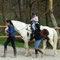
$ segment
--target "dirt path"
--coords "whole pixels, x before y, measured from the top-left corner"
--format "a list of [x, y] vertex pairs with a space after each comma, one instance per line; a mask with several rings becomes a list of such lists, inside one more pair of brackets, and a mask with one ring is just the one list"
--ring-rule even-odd
[[[1, 56], [3, 55], [4, 46], [0, 45], [0, 56], [0, 60], [60, 60], [60, 50], [57, 51], [57, 56], [55, 57], [52, 56], [53, 54], [52, 50], [48, 49], [45, 51], [46, 53], [43, 57], [39, 56], [38, 58], [33, 58], [33, 56], [26, 57], [24, 56], [25, 52], [25, 49], [23, 48], [18, 48], [17, 46], [17, 57], [15, 59], [13, 55], [13, 51], [12, 47], [7, 46], [9, 47], [8, 48], [7, 57], [6, 58], [2, 58]], [[34, 55], [34, 51], [33, 54], [31, 55]]]

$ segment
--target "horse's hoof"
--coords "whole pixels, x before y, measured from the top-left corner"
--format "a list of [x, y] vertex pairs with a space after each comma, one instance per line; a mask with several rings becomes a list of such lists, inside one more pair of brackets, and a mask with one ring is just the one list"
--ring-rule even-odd
[[38, 58], [38, 55], [34, 55], [36, 54], [32, 55], [33, 58]]
[[56, 57], [57, 55], [57, 51], [56, 54], [55, 52], [53, 56]]
[[25, 54], [26, 57], [31, 56], [31, 54]]
[[6, 58], [6, 56], [4, 55], [0, 57]]
[[28, 54], [25, 54], [26, 57], [28, 57]]
[[29, 56], [33, 55], [31, 54], [33, 53], [29, 52], [25, 54], [26, 57]]
[[43, 53], [45, 53], [45, 50], [42, 50]]
[[44, 55], [45, 54], [41, 54], [41, 59]]
[[52, 56], [55, 57], [56, 57], [56, 53], [55, 55]]

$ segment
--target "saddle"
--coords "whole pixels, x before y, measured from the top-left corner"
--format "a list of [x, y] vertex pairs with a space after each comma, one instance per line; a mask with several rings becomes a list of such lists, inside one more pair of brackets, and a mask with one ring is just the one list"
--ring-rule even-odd
[[[45, 40], [45, 39], [49, 40], [48, 36], [49, 34], [48, 30], [46, 29], [42, 29], [44, 30], [40, 30], [40, 35], [41, 39]], [[31, 26], [31, 28], [32, 32], [31, 37], [34, 36], [34, 32], [32, 28]]]

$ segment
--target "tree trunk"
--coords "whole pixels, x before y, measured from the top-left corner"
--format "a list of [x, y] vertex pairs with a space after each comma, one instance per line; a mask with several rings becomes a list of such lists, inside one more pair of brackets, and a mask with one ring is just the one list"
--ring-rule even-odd
[[[58, 27], [56, 20], [53, 13], [53, 0], [49, 0], [50, 4], [49, 3], [50, 15], [51, 19], [54, 26], [54, 27]], [[60, 41], [58, 41], [58, 48], [60, 48]], [[59, 30], [57, 30], [58, 34], [59, 37]]]
[[50, 12], [50, 15], [52, 22], [54, 26], [54, 27], [58, 27], [56, 20], [54, 16], [53, 12]]
[[49, 0], [49, 4], [50, 14], [51, 19], [54, 26], [54, 27], [58, 27], [55, 17], [53, 13], [53, 0]]
[[2, 2], [1, 7], [2, 5], [1, 11], [3, 19], [4, 24], [5, 26], [5, 19], [4, 8], [4, 0], [2, 0]]
[[[54, 27], [58, 27], [58, 25], [56, 21], [55, 17], [53, 13], [53, 0], [49, 0], [49, 4], [50, 2], [49, 7], [50, 11], [49, 9], [50, 13], [50, 17]], [[57, 30], [58, 34], [59, 36], [59, 30]]]
[[29, 12], [30, 18], [31, 20], [31, 8], [32, 10], [31, 0], [29, 0], [29, 9], [30, 7]]
[[[48, 5], [48, 0], [46, 0], [45, 6], [45, 10], [47, 13]], [[48, 27], [48, 13], [45, 14], [46, 20], [46, 24]]]
[[19, 21], [20, 19], [20, 0], [18, 0], [18, 4], [19, 10]]
[[40, 13], [39, 6], [39, 0], [37, 0], [37, 4], [38, 8], [37, 6], [38, 10], [38, 14], [39, 20], [39, 24], [41, 24], [40, 20], [40, 16], [39, 11]]
[[23, 4], [23, 0], [20, 0], [20, 19], [25, 22], [24, 17], [24, 9]]
[[20, 18], [18, 19], [25, 22], [24, 17], [24, 9], [23, 4], [23, 0], [18, 0], [19, 10], [19, 12]]

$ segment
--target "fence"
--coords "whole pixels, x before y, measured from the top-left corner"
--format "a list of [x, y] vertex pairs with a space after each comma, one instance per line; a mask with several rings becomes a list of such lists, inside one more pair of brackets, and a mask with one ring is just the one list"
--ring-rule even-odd
[[[9, 36], [0, 36], [0, 38], [7, 38]], [[0, 26], [0, 28], [5, 28], [7, 26]], [[57, 28], [53, 28], [59, 30], [60, 30], [60, 27], [55, 27]], [[15, 36], [16, 38], [20, 38], [22, 36]], [[60, 37], [57, 38], [60, 39]]]

